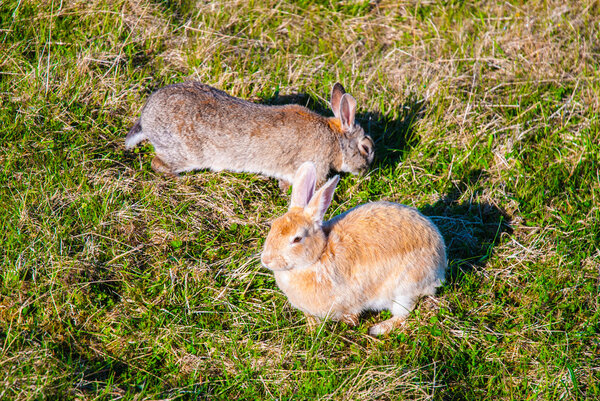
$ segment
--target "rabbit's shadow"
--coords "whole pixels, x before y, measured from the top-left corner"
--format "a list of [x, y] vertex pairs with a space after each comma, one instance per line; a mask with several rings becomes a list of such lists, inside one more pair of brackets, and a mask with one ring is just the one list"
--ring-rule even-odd
[[[437, 226], [445, 239], [448, 261], [447, 283], [451, 285], [460, 283], [465, 275], [484, 267], [493, 254], [495, 248], [500, 242], [504, 233], [512, 234], [511, 218], [509, 214], [495, 205], [487, 202], [480, 203], [467, 201], [463, 202], [458, 201], [462, 195], [460, 190], [455, 189], [434, 204], [420, 208], [421, 212], [432, 220]], [[476, 181], [486, 177], [484, 171], [477, 169], [470, 172], [463, 182], [459, 183], [459, 187], [476, 185]]]
[[[375, 143], [375, 156], [373, 168], [389, 166], [393, 167], [401, 161], [405, 153], [419, 143], [419, 137], [414, 131], [415, 124], [422, 116], [426, 106], [426, 102], [418, 99], [414, 96], [409, 96], [407, 102], [398, 108], [395, 113], [384, 114], [377, 112], [357, 112], [356, 117], [357, 122], [362, 126], [366, 133], [372, 137]], [[305, 93], [300, 93], [285, 95], [281, 95], [277, 92], [270, 98], [262, 99], [261, 103], [271, 105], [297, 104], [302, 105], [319, 114], [327, 116], [333, 116], [329, 103], [325, 103], [315, 97]]]

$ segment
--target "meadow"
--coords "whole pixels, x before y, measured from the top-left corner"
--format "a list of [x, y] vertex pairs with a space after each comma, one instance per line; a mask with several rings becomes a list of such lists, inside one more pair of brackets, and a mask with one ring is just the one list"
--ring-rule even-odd
[[[175, 400], [199, 399], [568, 400], [600, 399], [600, 4], [596, 1], [347, 1], [226, 0], [212, 1], [90, 0], [1, 0], [0, 15], [0, 400], [76, 399]], [[286, 211], [290, 194], [281, 192], [275, 180], [251, 174], [192, 172], [175, 179], [154, 173], [149, 166], [154, 152], [149, 144], [126, 152], [122, 142], [150, 93], [164, 85], [187, 80], [200, 80], [236, 96], [266, 104], [299, 103], [327, 116], [330, 87], [339, 80], [358, 101], [358, 120], [376, 142], [376, 160], [366, 176], [343, 175], [327, 218], [368, 201], [387, 200], [414, 206], [436, 223], [445, 238], [449, 262], [447, 281], [435, 297], [422, 298], [401, 329], [381, 338], [369, 337], [367, 327], [389, 316], [388, 312], [363, 314], [357, 328], [329, 321], [309, 333], [303, 314], [292, 308], [258, 258], [271, 221]]]

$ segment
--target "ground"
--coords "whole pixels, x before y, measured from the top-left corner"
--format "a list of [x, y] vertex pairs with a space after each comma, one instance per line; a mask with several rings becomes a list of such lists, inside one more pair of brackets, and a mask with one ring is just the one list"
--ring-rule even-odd
[[[599, 330], [600, 200], [600, 7], [597, 2], [526, 1], [482, 2], [386, 1], [159, 1], [137, 0], [47, 1], [13, 0], [0, 3], [0, 399], [413, 399], [453, 400], [600, 399]], [[389, 200], [417, 207], [438, 225], [446, 241], [449, 260], [448, 280], [435, 297], [422, 299], [402, 329], [378, 340], [367, 335], [368, 327], [390, 315], [386, 312], [363, 315], [357, 328], [329, 321], [309, 333], [302, 313], [292, 308], [258, 258], [271, 220], [285, 212], [290, 194], [281, 193], [275, 180], [249, 174], [193, 172], [176, 179], [155, 174], [149, 166], [154, 153], [148, 144], [127, 152], [122, 143], [150, 92], [165, 85], [190, 79], [199, 80], [243, 98], [267, 104], [299, 103], [328, 116], [329, 89], [339, 80], [358, 101], [358, 120], [376, 142], [376, 161], [365, 176], [344, 175], [327, 216], [331, 217], [368, 200]]]

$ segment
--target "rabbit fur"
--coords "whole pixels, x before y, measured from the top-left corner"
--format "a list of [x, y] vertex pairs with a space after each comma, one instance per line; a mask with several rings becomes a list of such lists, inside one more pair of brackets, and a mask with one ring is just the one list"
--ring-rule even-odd
[[305, 313], [310, 327], [325, 317], [356, 325], [361, 311], [389, 309], [394, 316], [369, 328], [370, 335], [382, 335], [399, 326], [412, 309], [420, 296], [433, 295], [444, 279], [447, 265], [444, 241], [435, 225], [414, 208], [391, 202], [376, 202], [360, 205], [323, 223], [324, 215], [331, 202], [339, 177], [335, 176], [314, 193], [317, 175], [314, 164], [308, 162], [301, 165], [297, 172], [292, 189], [292, 198], [287, 213], [273, 221], [261, 257], [262, 265], [273, 271], [278, 286], [286, 295], [292, 305]]
[[175, 175], [181, 172], [199, 169], [222, 170], [256, 173], [279, 179], [283, 190], [292, 183], [296, 169], [305, 161], [313, 161], [317, 170], [317, 181], [324, 182], [330, 170], [357, 174], [365, 171], [374, 159], [374, 142], [355, 121], [356, 101], [352, 96], [346, 93], [342, 85], [337, 83], [332, 87], [331, 106], [335, 117], [323, 117], [300, 105], [271, 106], [258, 104], [233, 97], [222, 91], [200, 82], [185, 82], [164, 87], [153, 93], [143, 108], [139, 119], [126, 136], [125, 145], [128, 150], [144, 140], [150, 140], [156, 153], [151, 166], [157, 172]]

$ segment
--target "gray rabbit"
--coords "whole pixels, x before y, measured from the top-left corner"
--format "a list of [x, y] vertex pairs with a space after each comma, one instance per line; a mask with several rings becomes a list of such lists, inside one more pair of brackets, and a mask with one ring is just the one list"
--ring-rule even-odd
[[199, 169], [222, 170], [256, 173], [279, 179], [282, 190], [293, 183], [294, 175], [299, 166], [306, 161], [312, 161], [316, 168], [318, 184], [324, 182], [330, 170], [355, 174], [365, 172], [374, 159], [374, 145], [372, 140], [355, 121], [356, 101], [338, 82], [334, 85], [331, 94], [331, 107], [335, 117], [323, 117], [300, 105], [271, 106], [258, 104], [233, 97], [222, 91], [200, 82], [185, 82], [164, 87], [153, 93], [142, 110], [140, 118], [125, 137], [125, 145], [128, 150], [147, 138], [153, 144], [156, 154], [151, 164], [154, 171], [174, 175], [181, 172]]

